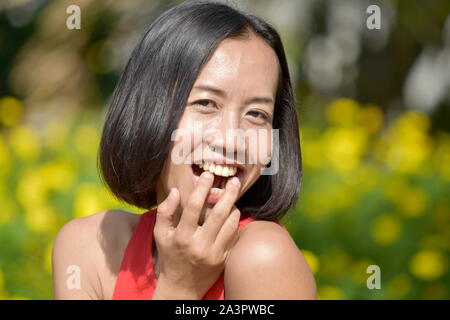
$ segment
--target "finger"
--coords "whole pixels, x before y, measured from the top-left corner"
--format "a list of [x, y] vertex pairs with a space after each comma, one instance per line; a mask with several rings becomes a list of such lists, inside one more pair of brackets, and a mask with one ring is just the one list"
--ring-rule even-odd
[[215, 240], [219, 231], [230, 214], [230, 212], [236, 201], [237, 200], [240, 188], [240, 183], [238, 177], [233, 177], [227, 181], [225, 189], [223, 193], [207, 218], [205, 222], [202, 227], [202, 232], [204, 237], [204, 241], [206, 241], [209, 243], [213, 243]]
[[198, 227], [199, 217], [204, 204], [213, 183], [214, 177], [212, 173], [205, 171], [200, 176], [196, 187], [190, 197], [187, 204], [182, 213], [177, 229], [184, 232], [191, 233], [195, 231]]
[[177, 188], [171, 188], [170, 192], [167, 198], [162, 202], [158, 205], [157, 209], [155, 227], [155, 235], [161, 231], [165, 231], [169, 230], [174, 227], [173, 222], [173, 218], [180, 201], [180, 197], [179, 192]]
[[233, 207], [230, 214], [223, 225], [218, 234], [213, 245], [219, 252], [224, 252], [232, 248], [238, 239], [238, 230], [241, 214], [239, 208]]

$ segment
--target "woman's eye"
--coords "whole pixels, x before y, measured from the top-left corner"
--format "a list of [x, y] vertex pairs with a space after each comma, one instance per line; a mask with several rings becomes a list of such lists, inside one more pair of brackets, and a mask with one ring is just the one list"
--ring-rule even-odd
[[269, 121], [269, 117], [263, 112], [253, 110], [247, 113], [257, 118], [259, 118], [266, 121]]
[[200, 101], [196, 101], [194, 104], [203, 107], [201, 108], [206, 108], [211, 107], [209, 106], [215, 107], [215, 106], [214, 102], [213, 102], [209, 100], [198, 100]]

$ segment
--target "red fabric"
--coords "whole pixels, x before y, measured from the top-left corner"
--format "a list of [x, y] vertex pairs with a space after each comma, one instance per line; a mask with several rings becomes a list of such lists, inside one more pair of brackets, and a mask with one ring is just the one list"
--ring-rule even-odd
[[[156, 209], [142, 214], [135, 228], [126, 248], [114, 289], [113, 300], [151, 300], [157, 283], [157, 279], [154, 273], [152, 258], [152, 247], [154, 243], [153, 234], [153, 230], [156, 219]], [[204, 296], [201, 300], [224, 300], [224, 272]], [[255, 219], [252, 217], [241, 216], [238, 229], [242, 229], [246, 224]], [[287, 229], [280, 222], [276, 222], [284, 228]]]

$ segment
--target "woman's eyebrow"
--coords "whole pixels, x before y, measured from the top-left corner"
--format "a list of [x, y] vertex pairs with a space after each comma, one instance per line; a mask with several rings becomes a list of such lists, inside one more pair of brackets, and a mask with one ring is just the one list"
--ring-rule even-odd
[[[199, 84], [201, 85], [197, 85], [192, 89], [195, 89], [207, 91], [212, 93], [225, 99], [227, 95], [226, 92], [218, 88], [207, 85], [203, 85]], [[267, 103], [269, 104], [274, 103], [274, 99], [270, 97], [258, 97], [256, 96], [251, 98], [246, 101], [246, 104], [257, 103]]]

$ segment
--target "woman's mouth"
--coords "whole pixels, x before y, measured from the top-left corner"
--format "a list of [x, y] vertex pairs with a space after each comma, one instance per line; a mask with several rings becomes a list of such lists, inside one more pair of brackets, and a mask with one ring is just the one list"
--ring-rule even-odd
[[227, 182], [231, 177], [236, 176], [240, 179], [242, 176], [242, 169], [234, 165], [228, 165], [216, 164], [202, 161], [200, 164], [192, 164], [192, 168], [195, 182], [196, 185], [200, 175], [205, 171], [208, 171], [214, 174], [214, 181], [207, 198], [206, 201], [210, 203], [216, 203], [224, 192], [225, 188]]

